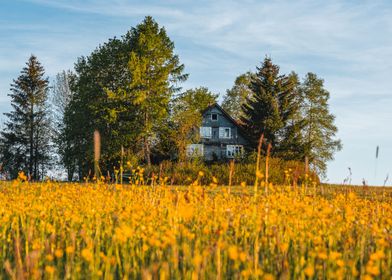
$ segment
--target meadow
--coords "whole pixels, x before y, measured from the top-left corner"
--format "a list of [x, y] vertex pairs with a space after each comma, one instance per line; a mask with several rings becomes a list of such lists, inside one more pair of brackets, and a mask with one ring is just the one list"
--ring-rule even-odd
[[11, 182], [0, 182], [0, 262], [3, 266], [0, 275], [2, 279], [237, 279], [392, 279], [392, 192], [385, 188], [304, 185], [295, 187], [260, 183], [257, 187], [244, 185], [230, 187], [220, 186], [217, 178], [202, 186], [199, 179], [188, 186], [168, 186], [164, 183], [146, 186], [132, 184], [84, 183], [57, 183], [53, 182], [31, 183], [24, 181], [23, 177]]

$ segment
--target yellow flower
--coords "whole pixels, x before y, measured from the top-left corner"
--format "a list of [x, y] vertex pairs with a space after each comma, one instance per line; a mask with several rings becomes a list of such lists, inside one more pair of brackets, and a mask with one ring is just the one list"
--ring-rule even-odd
[[45, 257], [47, 261], [51, 262], [49, 261], [53, 261], [54, 258], [53, 255], [49, 254], [47, 255], [45, 256], [47, 257]]
[[57, 258], [61, 258], [63, 255], [63, 251], [60, 249], [56, 249], [55, 251], [55, 255]]
[[380, 272], [378, 266], [374, 265], [367, 265], [366, 268], [366, 272], [372, 275], [377, 276], [381, 273]]
[[276, 278], [271, 274], [266, 274], [263, 276], [263, 280], [273, 280]]
[[86, 261], [91, 262], [93, 259], [93, 255], [89, 249], [83, 249], [81, 253], [82, 256]]
[[202, 260], [202, 256], [200, 254], [196, 254], [193, 258], [193, 262], [194, 266], [199, 266], [201, 264]]
[[74, 248], [71, 246], [66, 247], [66, 250], [65, 250], [67, 254], [71, 254], [74, 253]]
[[315, 273], [314, 268], [313, 266], [308, 265], [304, 270], [305, 275], [309, 277], [313, 277], [314, 273]]
[[45, 266], [45, 271], [50, 274], [53, 274], [55, 272], [55, 268], [52, 266]]
[[337, 260], [336, 263], [339, 267], [343, 267], [345, 264], [346, 263], [342, 260]]
[[238, 250], [236, 246], [230, 246], [228, 249], [229, 258], [233, 260], [236, 260], [238, 257]]
[[246, 253], [242, 252], [239, 254], [239, 259], [243, 262], [245, 262], [247, 257]]

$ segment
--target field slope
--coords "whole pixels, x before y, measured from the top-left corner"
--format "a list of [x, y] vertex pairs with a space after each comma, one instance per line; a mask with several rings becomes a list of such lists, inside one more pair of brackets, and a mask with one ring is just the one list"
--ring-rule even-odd
[[236, 187], [229, 193], [227, 187], [209, 186], [170, 187], [166, 186], [126, 186], [99, 184], [29, 183], [16, 181], [0, 184], [0, 263], [4, 265], [0, 277], [19, 279], [25, 278], [120, 279], [134, 278], [219, 279], [237, 278], [250, 279], [358, 279], [390, 279], [392, 264], [392, 194], [385, 189], [347, 189], [343, 187], [323, 187], [296, 188], [280, 186], [270, 186], [267, 194], [260, 190], [255, 197], [252, 187]]

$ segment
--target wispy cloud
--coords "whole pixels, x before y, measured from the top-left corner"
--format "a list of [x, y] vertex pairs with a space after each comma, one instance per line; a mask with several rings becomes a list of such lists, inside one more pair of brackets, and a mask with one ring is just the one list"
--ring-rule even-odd
[[[252, 0], [239, 1], [229, 0], [204, 1], [176, 0], [163, 1], [93, 0], [22, 0], [27, 4], [40, 8], [41, 17], [35, 17], [34, 22], [3, 12], [0, 23], [0, 112], [8, 108], [8, 99], [4, 93], [8, 90], [10, 81], [15, 78], [30, 53], [35, 53], [41, 58], [50, 76], [61, 70], [70, 68], [78, 56], [88, 54], [99, 44], [114, 36], [119, 36], [138, 23], [146, 15], [152, 15], [160, 24], [165, 26], [171, 39], [176, 43], [176, 49], [191, 76], [185, 87], [206, 85], [216, 92], [224, 93], [231, 85], [238, 74], [255, 68], [266, 54], [271, 56], [284, 73], [295, 70], [302, 76], [310, 70], [325, 79], [325, 84], [331, 95], [331, 110], [336, 116], [336, 122], [340, 129], [339, 136], [343, 139], [344, 149], [330, 165], [329, 178], [333, 181], [342, 181], [348, 166], [352, 167], [357, 184], [364, 177], [370, 179], [371, 173], [366, 162], [373, 154], [373, 147], [380, 145], [387, 157], [392, 158], [392, 147], [387, 149], [392, 133], [387, 125], [391, 122], [392, 93], [389, 78], [392, 72], [392, 5], [389, 0], [361, 1], [325, 1], [297, 0], [260, 1]], [[385, 161], [380, 168], [392, 171], [392, 165]]]

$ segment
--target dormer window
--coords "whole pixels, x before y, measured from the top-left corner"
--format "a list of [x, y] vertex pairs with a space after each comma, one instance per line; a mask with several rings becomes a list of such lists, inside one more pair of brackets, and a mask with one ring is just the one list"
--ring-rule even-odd
[[217, 121], [218, 119], [218, 114], [211, 114], [211, 120], [213, 121]]

